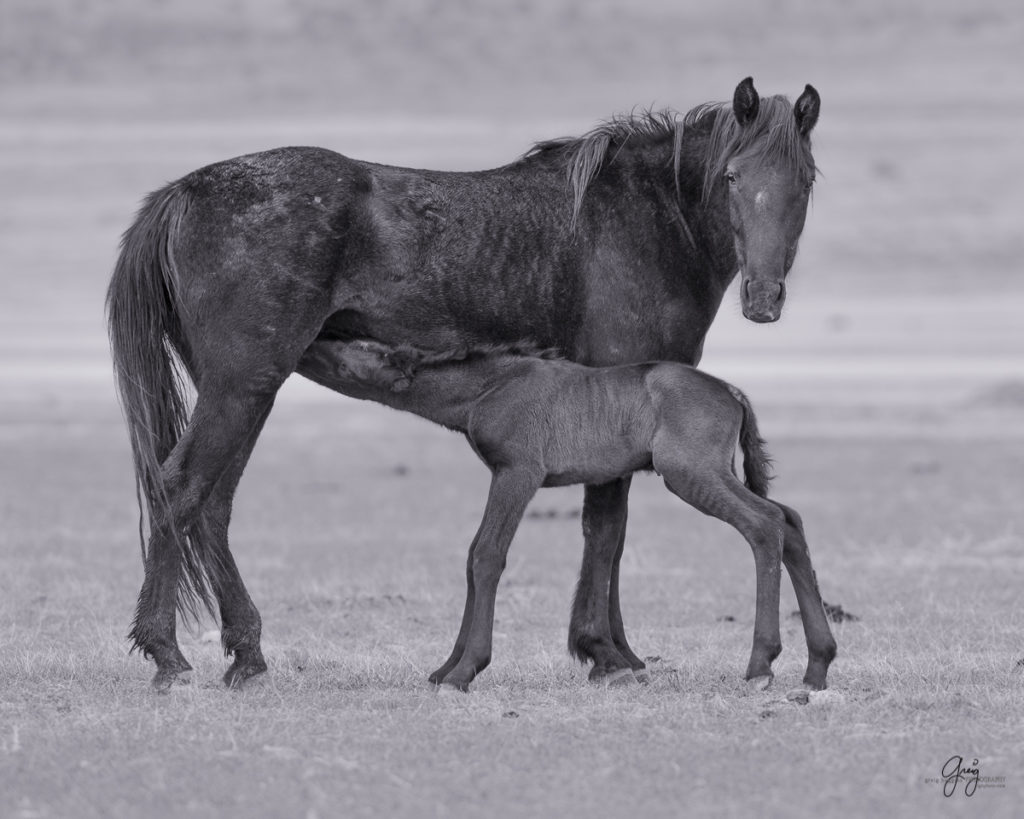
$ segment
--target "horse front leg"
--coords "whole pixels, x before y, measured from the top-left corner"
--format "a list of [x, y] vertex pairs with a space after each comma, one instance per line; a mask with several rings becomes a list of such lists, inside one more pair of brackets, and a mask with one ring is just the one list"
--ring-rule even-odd
[[479, 539], [479, 532], [474, 538], [469, 549], [466, 567], [466, 598], [461, 625], [452, 651], [447, 660], [429, 676], [429, 681], [436, 685], [440, 685], [449, 672], [457, 665], [464, 652], [472, 622], [475, 598], [474, 570], [473, 572], [475, 550]]
[[[570, 653], [581, 662], [593, 662], [589, 680], [612, 684], [634, 680], [633, 667], [644, 669], [644, 665], [629, 649], [625, 639], [618, 597], [618, 565], [624, 542], [629, 480], [621, 479], [599, 486], [585, 487], [583, 515], [584, 553], [571, 616], [568, 646]], [[619, 649], [620, 644], [628, 651], [628, 657]], [[616, 624], [618, 640], [613, 632], [613, 620]], [[612, 593], [613, 580], [616, 588]]]
[[[630, 665], [637, 680], [646, 683], [649, 678], [645, 663], [631, 650], [626, 637], [619, 596], [619, 574], [621, 558], [624, 550], [627, 522], [627, 505], [625, 501], [622, 508], [622, 516], [618, 534], [617, 548], [612, 561], [609, 588], [609, 623], [613, 641], [617, 650]], [[631, 483], [631, 477], [623, 479], [628, 502], [628, 493]]]
[[443, 677], [442, 685], [465, 691], [478, 673], [487, 667], [491, 659], [495, 600], [497, 587], [506, 562], [508, 549], [529, 501], [541, 484], [542, 479], [528, 472], [501, 469], [493, 474], [484, 516], [475, 539], [470, 560], [473, 592], [472, 612], [463, 650], [454, 668]]

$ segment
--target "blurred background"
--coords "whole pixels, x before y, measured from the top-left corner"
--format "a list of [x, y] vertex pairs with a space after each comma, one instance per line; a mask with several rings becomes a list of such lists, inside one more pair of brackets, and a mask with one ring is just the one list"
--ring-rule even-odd
[[[728, 296], [706, 346], [705, 367], [744, 384], [762, 404], [799, 398], [807, 412], [780, 414], [778, 423], [817, 424], [827, 433], [841, 415], [853, 424], [886, 406], [892, 423], [914, 429], [938, 401], [957, 407], [987, 402], [1017, 408], [1024, 402], [1024, 336], [1018, 328], [1022, 299], [1024, 132], [1024, 18], [1014, 0], [906, 0], [718, 2], [667, 0], [517, 0], [513, 2], [378, 0], [265, 0], [210, 3], [197, 0], [3, 0], [0, 17], [0, 379], [3, 412], [16, 417], [63, 413], [89, 397], [115, 415], [101, 306], [119, 240], [143, 194], [201, 165], [238, 154], [286, 144], [317, 144], [362, 159], [418, 167], [476, 170], [511, 161], [540, 139], [581, 133], [608, 116], [641, 107], [687, 109], [704, 101], [729, 99], [738, 80], [752, 74], [761, 93], [797, 96], [807, 82], [818, 88], [824, 103], [813, 143], [821, 172], [782, 323], [767, 328], [742, 322], [734, 292]], [[312, 388], [288, 383], [284, 400], [311, 398]], [[960, 426], [976, 432], [976, 415]]]

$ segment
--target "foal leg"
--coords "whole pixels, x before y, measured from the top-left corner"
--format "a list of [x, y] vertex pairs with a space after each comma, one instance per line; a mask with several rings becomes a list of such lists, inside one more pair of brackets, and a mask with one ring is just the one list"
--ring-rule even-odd
[[[573, 603], [569, 634], [569, 652], [581, 662], [593, 661], [590, 680], [610, 683], [632, 679], [633, 660], [643, 669], [643, 663], [633, 655], [628, 659], [620, 652], [612, 631], [612, 599], [615, 605], [614, 616], [621, 630], [621, 614], [618, 609], [618, 564], [624, 538], [629, 480], [618, 480], [599, 486], [585, 487], [583, 514], [584, 552], [577, 589]], [[620, 634], [621, 643], [627, 647], [624, 632]], [[616, 588], [613, 596], [611, 590], [613, 576]]]
[[661, 470], [666, 484], [671, 491], [701, 511], [733, 526], [744, 536], [753, 551], [756, 575], [756, 609], [752, 651], [745, 677], [759, 688], [766, 688], [774, 677], [770, 665], [782, 651], [779, 620], [780, 598], [780, 576], [784, 537], [785, 518], [778, 506], [748, 490], [732, 475], [688, 473], [684, 470]]
[[214, 591], [218, 601], [221, 618], [222, 643], [226, 656], [233, 656], [234, 660], [223, 678], [224, 684], [231, 688], [239, 688], [250, 678], [266, 671], [267, 667], [260, 646], [261, 618], [246, 589], [229, 548], [228, 531], [235, 491], [271, 408], [269, 405], [256, 423], [248, 439], [217, 483], [203, 511], [203, 516], [208, 526], [217, 568]]
[[806, 686], [814, 690], [825, 690], [828, 667], [836, 655], [837, 647], [828, 622], [812, 564], [800, 516], [792, 509], [780, 503], [772, 501], [782, 512], [785, 518], [785, 535], [783, 551], [783, 561], [790, 576], [797, 597], [806, 640], [808, 647], [808, 666], [803, 681]]
[[463, 616], [460, 628], [453, 650], [442, 666], [429, 675], [429, 681], [436, 685], [441, 684], [446, 676], [458, 663], [464, 652], [470, 629], [475, 601], [475, 592], [473, 570], [474, 556], [479, 538], [479, 532], [474, 538], [469, 549], [466, 568], [466, 579], [467, 593]]
[[472, 548], [471, 565], [473, 596], [472, 614], [461, 655], [454, 667], [443, 679], [443, 684], [465, 691], [478, 673], [488, 666], [491, 658], [494, 609], [497, 586], [504, 568], [508, 549], [529, 501], [542, 482], [531, 474], [505, 470], [494, 473], [483, 518]]

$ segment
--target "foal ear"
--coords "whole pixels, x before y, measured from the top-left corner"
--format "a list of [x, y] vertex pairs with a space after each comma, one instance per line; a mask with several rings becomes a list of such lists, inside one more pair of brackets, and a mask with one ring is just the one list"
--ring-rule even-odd
[[799, 133], [803, 136], [807, 136], [817, 123], [820, 111], [820, 96], [814, 87], [808, 84], [794, 105], [794, 114], [796, 118]]
[[747, 77], [739, 83], [734, 92], [733, 105], [734, 116], [741, 126], [745, 126], [754, 121], [759, 111], [760, 99], [753, 83], [752, 77]]
[[420, 359], [411, 351], [405, 348], [396, 348], [387, 354], [385, 360], [389, 366], [389, 369], [396, 370], [408, 381], [402, 389], [408, 388], [408, 383], [414, 376]]

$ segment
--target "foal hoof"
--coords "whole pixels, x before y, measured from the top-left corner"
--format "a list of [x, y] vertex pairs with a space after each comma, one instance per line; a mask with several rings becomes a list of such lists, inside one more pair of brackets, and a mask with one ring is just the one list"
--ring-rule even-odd
[[449, 673], [451, 669], [446, 669], [443, 667], [433, 672], [429, 675], [428, 680], [432, 685], [439, 686], [443, 683], [445, 676]]
[[767, 690], [773, 682], [773, 674], [769, 673], [769, 674], [751, 678], [747, 680], [747, 684], [750, 690], [754, 692], [762, 692]]
[[596, 667], [589, 673], [589, 681], [592, 683], [602, 685], [606, 687], [621, 687], [636, 684], [638, 680], [633, 670], [629, 668], [622, 668], [609, 671]]

